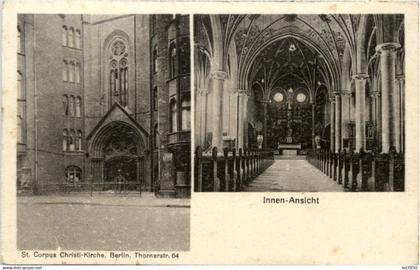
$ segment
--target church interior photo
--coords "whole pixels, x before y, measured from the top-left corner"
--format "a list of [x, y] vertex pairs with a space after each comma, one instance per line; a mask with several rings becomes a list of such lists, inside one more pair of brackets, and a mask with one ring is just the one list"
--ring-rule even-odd
[[404, 152], [405, 148], [404, 117], [404, 56], [404, 16], [397, 14], [330, 14], [308, 15], [287, 14], [268, 15], [194, 15], [195, 128], [195, 191], [404, 191]]

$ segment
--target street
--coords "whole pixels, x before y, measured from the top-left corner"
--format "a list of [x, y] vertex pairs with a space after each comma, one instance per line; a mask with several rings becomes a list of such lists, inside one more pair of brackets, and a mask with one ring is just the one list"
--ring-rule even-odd
[[36, 196], [17, 197], [18, 249], [53, 250], [57, 249], [68, 250], [93, 250], [162, 251], [189, 250], [190, 236], [190, 216], [189, 199], [166, 199], [154, 198], [152, 194], [143, 194], [142, 198], [133, 196], [127, 197], [112, 195], [108, 196], [100, 194], [92, 196], [73, 194], [71, 195]]

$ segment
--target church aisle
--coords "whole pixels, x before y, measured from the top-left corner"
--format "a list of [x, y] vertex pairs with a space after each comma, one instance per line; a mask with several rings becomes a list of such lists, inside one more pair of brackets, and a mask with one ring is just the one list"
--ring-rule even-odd
[[338, 184], [330, 178], [318, 170], [305, 160], [276, 160], [270, 167], [247, 186], [244, 189], [244, 191], [251, 192], [277, 192], [281, 191], [286, 192], [327, 192], [331, 191], [335, 192], [343, 190], [342, 186]]

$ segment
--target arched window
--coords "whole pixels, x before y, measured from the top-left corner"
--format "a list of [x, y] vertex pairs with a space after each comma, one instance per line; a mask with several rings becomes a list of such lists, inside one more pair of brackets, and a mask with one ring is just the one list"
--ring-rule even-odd
[[153, 110], [157, 110], [158, 108], [158, 89], [159, 88], [155, 87], [153, 89]]
[[75, 102], [75, 115], [76, 117], [80, 117], [81, 115], [81, 97], [79, 96], [77, 96]]
[[63, 103], [64, 111], [64, 115], [67, 116], [69, 115], [69, 99], [67, 95], [63, 95]]
[[153, 73], [156, 73], [157, 71], [157, 46], [155, 46], [153, 50], [153, 56], [152, 65], [152, 69]]
[[156, 149], [158, 148], [158, 125], [157, 122], [154, 126], [153, 135], [153, 148]]
[[24, 45], [23, 47], [23, 42], [21, 29], [19, 25], [17, 28], [17, 39], [18, 37], [17, 44], [17, 51], [18, 53], [22, 53], [23, 51], [22, 52]]
[[172, 99], [170, 103], [170, 116], [171, 114], [170, 123], [170, 131], [172, 132], [176, 132], [177, 130], [177, 107], [176, 100], [174, 99]]
[[75, 47], [79, 49], [81, 48], [81, 37], [80, 30], [76, 30], [75, 35]]
[[69, 151], [75, 151], [75, 131], [73, 129], [70, 131], [69, 142]]
[[63, 151], [67, 151], [68, 150], [69, 142], [69, 138], [67, 129], [64, 129], [63, 132]]
[[128, 106], [129, 94], [129, 82], [128, 59], [128, 49], [126, 43], [120, 39], [116, 39], [112, 44], [110, 48], [110, 71], [109, 75], [110, 81], [109, 83], [110, 95], [111, 106], [113, 102], [117, 102], [123, 106]]
[[79, 130], [78, 130], [76, 135], [75, 144], [75, 148], [77, 151], [81, 151], [82, 149], [82, 132]]
[[70, 116], [74, 117], [75, 115], [75, 98], [72, 94], [70, 97], [69, 104], [69, 108]]
[[71, 27], [70, 26], [68, 33], [68, 46], [70, 47], [74, 47], [74, 29]]
[[169, 52], [170, 54], [169, 64], [170, 78], [174, 77], [176, 74], [176, 58], [177, 52], [176, 48], [175, 43], [171, 43]]
[[75, 166], [70, 166], [66, 168], [65, 172], [66, 184], [75, 186], [79, 185], [82, 180], [81, 175], [82, 177], [82, 171], [79, 167]]
[[190, 130], [190, 122], [191, 124], [190, 113], [191, 107], [190, 100], [190, 96], [186, 96], [182, 99], [181, 108], [181, 114], [182, 112], [181, 121], [182, 121], [181, 125], [181, 129], [184, 130]]
[[124, 106], [127, 106], [128, 104], [128, 75], [127, 73], [128, 69], [127, 64], [127, 60], [124, 58], [120, 60], [120, 90], [121, 94], [120, 95], [120, 104]]
[[18, 99], [23, 99], [24, 97], [23, 86], [23, 82], [22, 73], [19, 71], [17, 71], [17, 95]]
[[23, 131], [23, 119], [22, 115], [17, 115], [17, 142], [20, 143], [24, 143], [23, 136], [24, 132]]
[[63, 46], [67, 46], [68, 44], [68, 33], [67, 28], [66, 26], [62, 26], [62, 44]]
[[75, 81], [76, 83], [80, 83], [80, 63], [76, 63], [75, 66]]
[[68, 80], [68, 63], [65, 59], [63, 62], [62, 73], [62, 77], [63, 81], [67, 82]]
[[25, 102], [18, 101], [17, 112], [17, 139], [18, 143], [25, 143], [24, 134], [25, 136]]
[[179, 51], [179, 70], [178, 74], [189, 74], [190, 72], [190, 42], [189, 38], [185, 38], [183, 39], [182, 39]]
[[69, 67], [68, 70], [69, 68], [68, 74], [69, 72], [69, 80], [67, 81], [72, 82], [74, 82], [75, 76], [75, 64], [72, 60], [68, 66]]

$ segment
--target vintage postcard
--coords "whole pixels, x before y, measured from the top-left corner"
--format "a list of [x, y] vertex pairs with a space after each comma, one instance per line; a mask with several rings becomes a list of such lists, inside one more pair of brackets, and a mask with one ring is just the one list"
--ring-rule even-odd
[[96, 1], [53, 4], [40, 0], [24, 2], [5, 1], [3, 12], [2, 150], [1, 177], [1, 262], [8, 264], [388, 264], [417, 265], [419, 258], [418, 122], [419, 24], [418, 4], [414, 2], [245, 3]]

